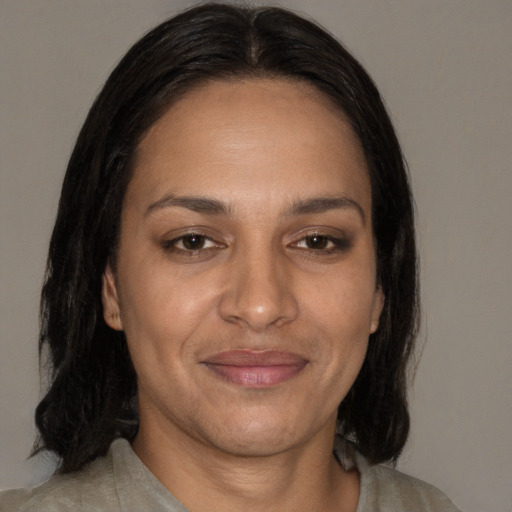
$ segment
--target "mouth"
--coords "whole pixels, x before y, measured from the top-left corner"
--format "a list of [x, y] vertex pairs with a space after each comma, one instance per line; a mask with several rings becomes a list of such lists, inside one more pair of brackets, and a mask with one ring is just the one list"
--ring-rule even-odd
[[271, 350], [263, 351], [241, 350], [232, 350], [213, 355], [202, 363], [216, 375], [226, 381], [242, 386], [253, 388], [262, 388], [274, 386], [293, 378], [303, 370], [308, 361], [293, 353]]

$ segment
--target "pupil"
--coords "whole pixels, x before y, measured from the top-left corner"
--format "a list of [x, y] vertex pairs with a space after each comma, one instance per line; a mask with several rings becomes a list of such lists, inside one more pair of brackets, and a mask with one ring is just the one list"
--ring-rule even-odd
[[204, 236], [200, 235], [188, 235], [183, 238], [183, 245], [186, 249], [193, 250], [201, 249], [204, 244]]
[[327, 237], [323, 236], [316, 235], [309, 237], [307, 240], [307, 244], [309, 248], [314, 249], [324, 249], [327, 247], [328, 241]]

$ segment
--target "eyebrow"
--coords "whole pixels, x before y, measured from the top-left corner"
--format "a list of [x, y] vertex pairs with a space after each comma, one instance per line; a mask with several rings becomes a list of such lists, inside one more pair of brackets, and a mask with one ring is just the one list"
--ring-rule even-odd
[[[231, 209], [226, 203], [212, 198], [192, 196], [176, 196], [173, 194], [168, 194], [150, 205], [147, 209], [144, 215], [148, 215], [156, 211], [171, 207], [181, 207], [199, 213], [218, 215], [228, 215]], [[352, 199], [346, 196], [329, 196], [325, 197], [316, 197], [294, 201], [291, 205], [285, 212], [285, 216], [295, 216], [321, 213], [336, 209], [353, 209], [359, 213], [364, 225], [365, 221], [365, 214], [363, 209], [359, 203]]]
[[198, 213], [202, 213], [220, 215], [227, 215], [231, 209], [226, 204], [215, 199], [205, 197], [185, 196], [176, 196], [172, 194], [169, 194], [150, 205], [147, 209], [145, 215], [149, 215], [155, 211], [171, 207], [182, 207]]
[[317, 197], [294, 201], [290, 208], [285, 212], [289, 216], [295, 216], [300, 215], [322, 213], [330, 210], [347, 208], [356, 210], [360, 216], [364, 224], [366, 219], [364, 210], [358, 202], [346, 196], [329, 196], [325, 197]]

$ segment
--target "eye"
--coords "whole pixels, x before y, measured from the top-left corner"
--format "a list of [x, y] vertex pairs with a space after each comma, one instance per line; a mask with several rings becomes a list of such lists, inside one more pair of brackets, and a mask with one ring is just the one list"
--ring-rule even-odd
[[189, 233], [169, 241], [165, 241], [163, 245], [165, 249], [171, 250], [177, 252], [187, 252], [192, 253], [217, 247], [220, 246], [215, 241], [206, 235], [195, 233]]
[[330, 235], [314, 233], [304, 237], [292, 245], [296, 248], [322, 253], [329, 253], [341, 250], [348, 249], [350, 246], [350, 241], [346, 239], [334, 237]]
[[316, 250], [325, 250], [333, 247], [334, 245], [332, 241], [327, 236], [314, 234], [306, 237], [297, 244], [298, 247]]

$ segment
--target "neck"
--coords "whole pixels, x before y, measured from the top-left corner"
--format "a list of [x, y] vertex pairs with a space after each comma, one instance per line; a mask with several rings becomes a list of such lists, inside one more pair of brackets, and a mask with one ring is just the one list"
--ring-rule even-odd
[[357, 471], [345, 472], [333, 456], [333, 443], [335, 428], [335, 417], [324, 429], [302, 444], [275, 454], [255, 457], [230, 454], [193, 437], [166, 422], [165, 428], [159, 428], [153, 421], [152, 428], [146, 429], [141, 416], [141, 429], [132, 447], [143, 462], [169, 491], [190, 510], [215, 512], [228, 510], [297, 512], [302, 510], [343, 511], [356, 511], [359, 491], [359, 480]]

